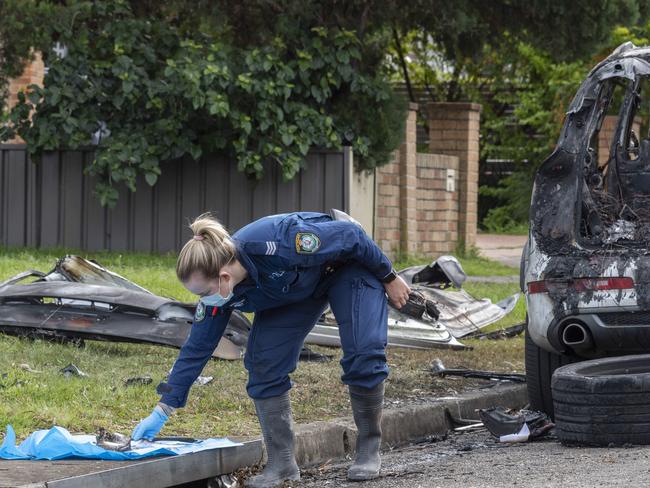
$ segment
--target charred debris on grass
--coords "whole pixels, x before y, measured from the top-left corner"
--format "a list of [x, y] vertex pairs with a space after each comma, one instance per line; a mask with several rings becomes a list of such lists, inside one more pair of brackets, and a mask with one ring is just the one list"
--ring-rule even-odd
[[[84, 339], [144, 343], [180, 348], [190, 332], [196, 305], [161, 297], [92, 261], [70, 254], [58, 260], [50, 272], [27, 270], [0, 283], [0, 333], [69, 341], [82, 345]], [[408, 306], [402, 310], [389, 308], [389, 345], [425, 349], [436, 347], [459, 349], [467, 348], [458, 339], [478, 332], [511, 312], [518, 301], [518, 293], [495, 304], [488, 299], [476, 299], [461, 288], [466, 276], [458, 260], [451, 256], [442, 256], [429, 265], [406, 268], [399, 273], [412, 286], [413, 292]], [[234, 311], [222, 338], [212, 356], [224, 359], [239, 359], [243, 357], [252, 324], [244, 314]], [[340, 347], [337, 324], [333, 314], [328, 310], [305, 340], [306, 344]], [[330, 361], [333, 356], [314, 351], [305, 346], [299, 355], [302, 361]]]

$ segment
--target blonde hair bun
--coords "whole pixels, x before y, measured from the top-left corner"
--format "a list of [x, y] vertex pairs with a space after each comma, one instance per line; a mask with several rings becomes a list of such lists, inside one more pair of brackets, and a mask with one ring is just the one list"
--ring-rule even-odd
[[195, 219], [189, 226], [193, 234], [192, 238], [184, 245], [179, 254], [176, 267], [176, 275], [182, 282], [187, 281], [194, 272], [199, 271], [209, 278], [217, 277], [221, 268], [230, 262], [236, 255], [235, 245], [229, 233], [219, 221], [209, 213], [204, 213]]

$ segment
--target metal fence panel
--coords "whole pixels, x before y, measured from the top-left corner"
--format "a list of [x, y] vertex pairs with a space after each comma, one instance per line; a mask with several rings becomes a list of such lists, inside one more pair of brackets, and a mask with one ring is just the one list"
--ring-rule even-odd
[[338, 152], [314, 149], [307, 157], [305, 167], [292, 181], [284, 181], [277, 163], [265, 163], [265, 177], [260, 180], [251, 179], [236, 169], [236, 163], [219, 156], [206, 157], [197, 162], [189, 158], [161, 163], [162, 174], [155, 186], [151, 187], [139, 176], [137, 183], [137, 192], [133, 193], [123, 186], [119, 187], [120, 197], [115, 209], [102, 208], [94, 194], [95, 179], [83, 173], [93, 156], [92, 150], [50, 152], [44, 155], [40, 164], [30, 162], [24, 145], [0, 145], [0, 246], [67, 247], [91, 251], [104, 249], [155, 252], [177, 251], [190, 236], [188, 223], [202, 212], [209, 211], [218, 217], [231, 232], [262, 216], [299, 210], [326, 211], [333, 207], [348, 210], [347, 176], [351, 159], [349, 151]]

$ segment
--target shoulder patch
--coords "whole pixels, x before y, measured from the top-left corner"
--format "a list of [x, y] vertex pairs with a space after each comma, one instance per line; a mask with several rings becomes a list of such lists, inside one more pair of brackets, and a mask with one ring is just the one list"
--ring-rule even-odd
[[296, 251], [299, 253], [314, 253], [320, 248], [321, 242], [319, 238], [316, 234], [312, 233], [297, 233], [295, 241]]
[[200, 322], [205, 319], [206, 312], [206, 308], [204, 303], [200, 301], [199, 301], [197, 305], [194, 317], [194, 321], [196, 322]]

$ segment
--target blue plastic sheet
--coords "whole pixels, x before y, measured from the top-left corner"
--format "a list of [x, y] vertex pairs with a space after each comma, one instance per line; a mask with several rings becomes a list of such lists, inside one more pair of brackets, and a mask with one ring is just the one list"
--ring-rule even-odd
[[72, 435], [66, 429], [56, 426], [48, 430], [40, 430], [33, 433], [16, 447], [16, 437], [12, 426], [8, 424], [4, 440], [0, 446], [0, 459], [17, 460], [56, 460], [70, 458], [97, 459], [106, 460], [131, 460], [162, 455], [178, 455], [210, 449], [214, 449], [242, 445], [225, 438], [198, 440], [192, 443], [173, 441], [158, 441], [154, 442], [140, 441], [132, 443], [132, 450], [121, 452], [107, 450], [96, 445], [95, 435]]

